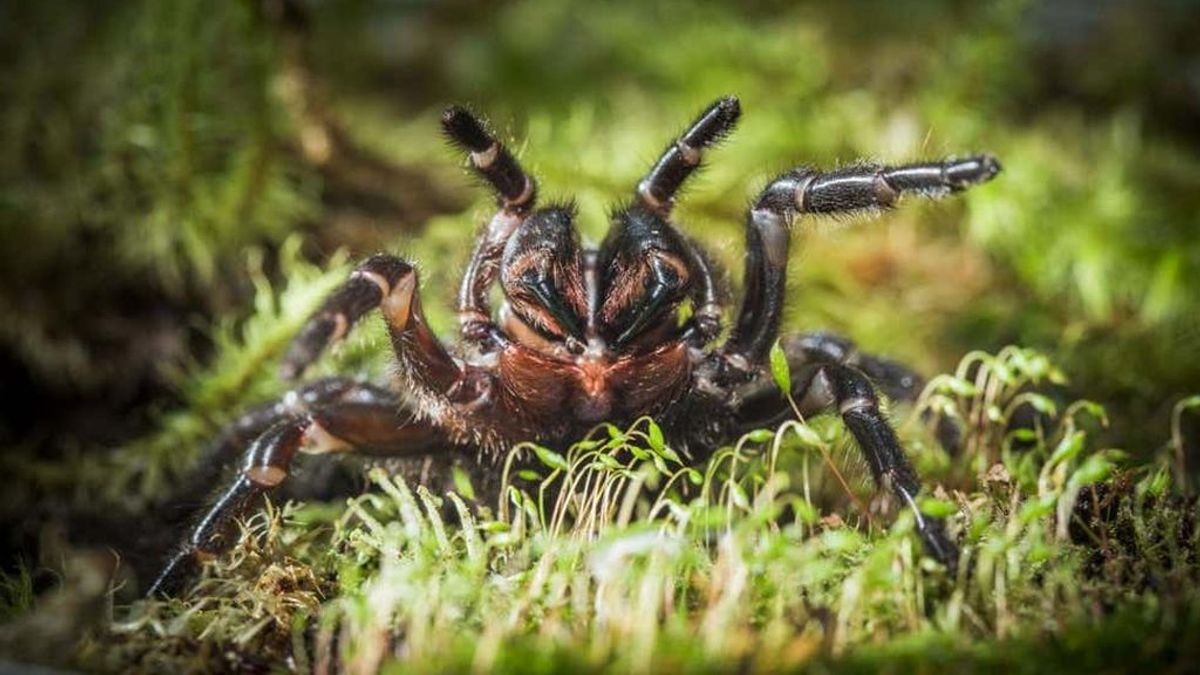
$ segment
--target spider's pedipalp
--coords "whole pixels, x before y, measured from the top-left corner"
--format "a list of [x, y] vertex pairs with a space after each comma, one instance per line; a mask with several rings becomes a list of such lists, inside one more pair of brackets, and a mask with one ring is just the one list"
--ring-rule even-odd
[[699, 115], [682, 135], [666, 148], [651, 170], [637, 185], [637, 197], [645, 206], [665, 214], [673, 207], [675, 195], [686, 180], [699, 166], [705, 149], [717, 143], [731, 132], [740, 117], [740, 103], [736, 97], [726, 96], [712, 103]]
[[500, 209], [485, 228], [476, 245], [461, 283], [458, 298], [460, 333], [464, 341], [485, 352], [494, 352], [499, 346], [501, 332], [492, 319], [488, 294], [498, 275], [501, 257], [510, 238], [523, 223], [536, 204], [537, 194], [536, 181], [524, 171], [511, 152], [488, 131], [483, 123], [464, 108], [455, 106], [446, 109], [442, 117], [443, 129], [452, 142], [469, 152], [469, 159], [474, 172], [490, 184], [496, 193]]
[[463, 107], [453, 106], [444, 111], [442, 118], [443, 129], [450, 140], [469, 152], [470, 163], [475, 172], [492, 186], [501, 205], [505, 210], [523, 212], [532, 208], [536, 200], [536, 182], [522, 168], [510, 151], [487, 130], [483, 123]]

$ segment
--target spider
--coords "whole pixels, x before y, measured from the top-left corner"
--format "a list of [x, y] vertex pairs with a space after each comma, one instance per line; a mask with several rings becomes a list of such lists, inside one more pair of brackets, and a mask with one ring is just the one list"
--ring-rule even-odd
[[[388, 388], [338, 377], [298, 385], [279, 401], [247, 412], [225, 434], [243, 455], [241, 469], [217, 495], [149, 590], [150, 594], [172, 593], [201, 560], [227, 548], [229, 523], [253, 509], [256, 497], [284, 483], [297, 452], [324, 455], [353, 451], [368, 455], [476, 462], [522, 441], [564, 445], [605, 421], [628, 423], [645, 415], [657, 418], [669, 442], [698, 463], [744, 432], [781, 422], [794, 411], [768, 372], [766, 361], [778, 334], [784, 305], [790, 229], [804, 214], [839, 214], [886, 209], [907, 192], [937, 198], [991, 179], [1001, 168], [990, 154], [893, 167], [862, 163], [825, 172], [804, 166], [778, 175], [753, 200], [745, 219], [745, 266], [741, 300], [727, 337], [722, 341], [723, 294], [716, 265], [671, 216], [678, 192], [709, 150], [732, 131], [741, 114], [737, 97], [715, 100], [667, 147], [613, 219], [599, 248], [584, 248], [574, 226], [575, 210], [565, 203], [538, 207], [536, 182], [479, 119], [460, 106], [447, 109], [440, 120], [450, 142], [468, 153], [470, 168], [494, 191], [499, 209], [483, 229], [465, 270], [457, 300], [461, 344], [450, 350], [432, 331], [422, 310], [417, 271], [409, 261], [383, 253], [367, 258], [322, 304], [290, 343], [282, 362], [282, 377], [296, 381], [330, 344], [339, 340], [363, 317], [377, 308], [388, 328], [396, 363], [394, 380]], [[822, 332], [785, 337], [781, 341], [791, 372], [791, 398], [802, 415], [837, 410], [864, 454], [876, 483], [912, 508], [921, 485], [880, 405], [877, 387], [893, 398], [914, 399], [922, 379], [899, 363], [859, 352], [849, 340]], [[919, 534], [930, 555], [953, 569], [959, 554], [942, 521], [914, 510]], [[489, 291], [498, 281], [505, 301], [493, 314]]]

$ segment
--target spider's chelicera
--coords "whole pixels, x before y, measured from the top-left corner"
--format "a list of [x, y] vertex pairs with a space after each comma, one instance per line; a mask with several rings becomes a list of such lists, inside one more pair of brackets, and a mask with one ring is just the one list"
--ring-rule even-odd
[[[745, 269], [740, 302], [727, 337], [722, 341], [723, 297], [717, 267], [671, 216], [678, 190], [701, 164], [704, 153], [732, 130], [741, 113], [737, 98], [714, 101], [665, 151], [636, 187], [630, 201], [614, 213], [608, 234], [597, 250], [581, 246], [570, 205], [538, 206], [536, 182], [481, 122], [461, 107], [448, 108], [441, 119], [447, 137], [468, 153], [471, 167], [494, 191], [500, 208], [483, 230], [465, 272], [457, 302], [461, 337], [458, 349], [448, 349], [431, 330], [423, 315], [416, 269], [405, 259], [380, 253], [364, 261], [307, 322], [284, 356], [283, 377], [293, 380], [366, 314], [378, 308], [388, 329], [397, 364], [394, 382], [386, 388], [347, 379], [329, 378], [296, 387], [279, 402], [248, 412], [227, 433], [245, 449], [241, 471], [218, 495], [150, 591], [163, 593], [178, 585], [196, 560], [221, 549], [229, 523], [252, 507], [256, 496], [283, 483], [296, 452], [321, 454], [354, 451], [387, 456], [453, 456], [475, 461], [525, 440], [564, 446], [605, 420], [620, 424], [648, 415], [658, 420], [670, 442], [698, 464], [719, 446], [752, 429], [779, 423], [794, 413], [764, 365], [782, 322], [791, 225], [799, 216], [887, 209], [905, 192], [935, 197], [957, 192], [996, 176], [1000, 165], [987, 155], [893, 167], [862, 164], [826, 171], [800, 166], [777, 177], [756, 197], [746, 215]], [[824, 333], [789, 336], [781, 341], [791, 369], [792, 397], [801, 415], [838, 411], [865, 455], [875, 480], [911, 507], [921, 485], [880, 408], [876, 386], [892, 397], [912, 399], [922, 386], [919, 376], [899, 364], [858, 352], [848, 340]], [[958, 553], [940, 520], [917, 514], [917, 528], [930, 554], [951, 567]], [[498, 280], [505, 300], [494, 314], [488, 297]]]

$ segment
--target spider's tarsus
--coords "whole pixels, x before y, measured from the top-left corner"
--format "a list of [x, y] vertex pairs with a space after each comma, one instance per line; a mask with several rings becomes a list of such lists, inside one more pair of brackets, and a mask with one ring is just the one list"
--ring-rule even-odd
[[978, 155], [960, 160], [950, 160], [944, 170], [947, 180], [952, 184], [963, 188], [988, 181], [998, 175], [1003, 168], [995, 157], [989, 154]]
[[701, 148], [714, 144], [730, 133], [740, 117], [741, 113], [740, 101], [734, 96], [725, 96], [712, 103], [698, 118], [680, 140], [695, 148]]

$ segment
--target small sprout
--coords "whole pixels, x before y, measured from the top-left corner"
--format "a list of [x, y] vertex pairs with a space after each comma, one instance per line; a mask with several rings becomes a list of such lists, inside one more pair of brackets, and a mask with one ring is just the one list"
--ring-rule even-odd
[[543, 464], [552, 469], [566, 471], [569, 469], [568, 463], [561, 455], [545, 447], [534, 445], [532, 447], [535, 454]]
[[777, 339], [771, 346], [769, 354], [769, 360], [770, 368], [774, 381], [781, 392], [786, 396], [791, 395], [791, 386], [790, 369], [788, 364], [786, 355], [779, 341]]
[[811, 448], [820, 448], [825, 445], [817, 431], [804, 424], [797, 424], [790, 427], [794, 432], [801, 445]]
[[758, 429], [748, 433], [745, 437], [749, 442], [756, 443], [763, 443], [771, 440], [774, 438], [775, 432], [769, 429]]
[[653, 420], [649, 420], [647, 427], [647, 437], [650, 448], [662, 454], [666, 449], [664, 437], [662, 430]]
[[928, 497], [918, 499], [918, 505], [922, 514], [934, 518], [947, 518], [957, 513], [958, 509], [957, 505], [950, 501]]
[[476, 500], [476, 494], [472, 483], [468, 474], [461, 467], [455, 466], [452, 470], [452, 478], [455, 488], [459, 495], [469, 500]]

